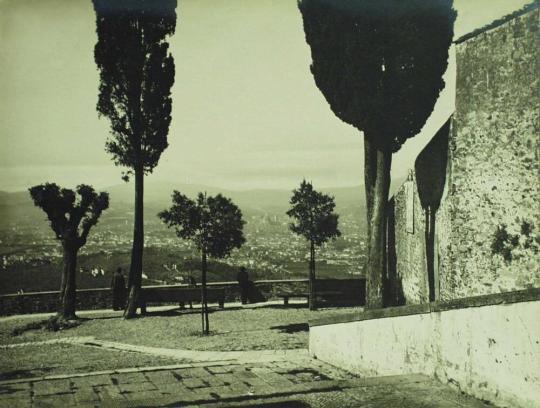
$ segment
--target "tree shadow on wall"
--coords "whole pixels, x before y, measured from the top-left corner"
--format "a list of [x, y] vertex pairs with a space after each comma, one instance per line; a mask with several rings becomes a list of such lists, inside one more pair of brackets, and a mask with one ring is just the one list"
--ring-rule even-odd
[[[451, 117], [449, 118], [415, 160], [415, 175], [418, 195], [425, 215], [425, 248], [428, 279], [429, 300], [434, 302], [436, 295], [435, 238], [436, 215], [440, 205], [446, 181], [448, 158], [448, 148]], [[385, 306], [399, 306], [407, 304], [403, 289], [403, 281], [397, 270], [396, 229], [395, 201], [393, 197], [388, 203], [387, 215], [386, 260], [386, 269], [383, 281], [384, 288], [383, 295]]]
[[449, 118], [446, 123], [442, 126], [430, 142], [424, 149], [417, 158], [415, 162], [415, 173], [417, 186], [420, 202], [425, 214], [425, 238], [426, 260], [429, 288], [429, 300], [434, 301], [438, 292], [435, 262], [435, 237], [436, 215], [440, 205], [443, 194], [446, 181], [448, 158], [448, 147], [451, 118]]

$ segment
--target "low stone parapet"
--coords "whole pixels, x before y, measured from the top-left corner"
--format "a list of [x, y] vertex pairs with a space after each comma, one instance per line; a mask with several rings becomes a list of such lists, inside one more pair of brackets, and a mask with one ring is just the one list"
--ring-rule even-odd
[[[21, 294], [14, 294], [0, 295], [0, 315], [5, 316], [9, 315], [39, 313], [54, 312], [58, 309], [58, 292], [54, 291], [47, 292], [32, 292]], [[308, 290], [308, 279], [289, 279], [287, 280], [260, 280], [254, 282], [253, 291], [259, 301], [279, 299], [278, 294], [304, 292]], [[111, 308], [112, 302], [112, 292], [107, 288], [77, 289], [77, 310], [94, 310]], [[320, 279], [318, 285], [327, 286], [333, 290], [342, 290], [347, 299], [355, 298], [354, 294], [357, 294], [355, 304], [362, 305], [365, 297], [365, 279]], [[207, 285], [211, 288], [221, 288], [225, 290], [225, 303], [238, 301], [240, 297], [240, 289], [237, 281], [212, 282]], [[184, 287], [188, 285], [165, 285], [161, 286], [144, 286], [148, 288], [157, 287]]]

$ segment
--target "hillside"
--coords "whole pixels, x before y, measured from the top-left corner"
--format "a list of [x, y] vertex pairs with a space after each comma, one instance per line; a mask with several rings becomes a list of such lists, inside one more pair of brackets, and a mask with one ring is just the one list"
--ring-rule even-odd
[[[158, 212], [170, 205], [170, 194], [174, 188], [193, 198], [201, 190], [213, 195], [219, 192], [231, 198], [242, 210], [246, 223], [245, 230], [246, 244], [227, 261], [212, 264], [209, 279], [215, 281], [234, 279], [238, 265], [249, 265], [252, 277], [261, 279], [299, 277], [305, 276], [307, 250], [304, 240], [293, 235], [288, 228], [289, 220], [286, 213], [291, 192], [286, 190], [253, 190], [237, 191], [205, 186], [164, 183], [149, 183], [145, 191], [145, 272], [148, 276], [147, 283], [172, 282], [178, 277], [197, 269], [198, 255], [193, 247], [181, 240], [155, 216]], [[26, 191], [12, 193], [0, 192], [0, 272], [4, 285], [1, 292], [57, 289], [61, 264], [61, 252], [43, 212], [34, 206]], [[103, 189], [110, 193], [111, 205], [92, 232], [88, 242], [81, 252], [79, 262], [79, 287], [108, 287], [110, 272], [119, 266], [127, 268], [129, 263], [133, 223], [133, 184], [122, 184]], [[340, 220], [341, 238], [321, 249], [318, 267], [319, 276], [344, 277], [361, 273], [364, 262], [365, 207], [363, 186], [321, 189], [335, 197]], [[96, 268], [105, 270], [105, 276], [90, 274]]]
[[[232, 199], [242, 210], [246, 214], [259, 214], [264, 213], [275, 214], [284, 213], [288, 208], [291, 191], [283, 189], [279, 190], [260, 189], [244, 190], [230, 190], [208, 186], [166, 182], [154, 182], [145, 184], [145, 215], [147, 219], [154, 218], [156, 213], [170, 205], [172, 190], [178, 190], [189, 197], [194, 198], [198, 192], [204, 191], [212, 195], [220, 193]], [[33, 223], [44, 218], [42, 212], [33, 205], [27, 191], [11, 192], [0, 191], [0, 227], [10, 224]], [[338, 214], [342, 211], [354, 211], [364, 213], [365, 203], [365, 194], [363, 184], [359, 186], [332, 188], [321, 188], [320, 190], [335, 197]], [[101, 189], [110, 193], [110, 209], [105, 213], [103, 221], [117, 216], [132, 212], [134, 189], [132, 183], [125, 183]], [[397, 179], [391, 184], [398, 185], [402, 183], [404, 179]]]

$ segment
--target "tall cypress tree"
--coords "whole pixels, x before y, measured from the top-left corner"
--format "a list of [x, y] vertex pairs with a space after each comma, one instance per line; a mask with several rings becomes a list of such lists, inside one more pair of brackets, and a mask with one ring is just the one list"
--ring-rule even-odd
[[167, 139], [171, 117], [171, 88], [174, 82], [175, 66], [166, 38], [174, 33], [176, 25], [176, 0], [93, 0], [95, 12], [98, 42], [95, 47], [95, 61], [100, 72], [99, 95], [97, 107], [99, 115], [109, 118], [111, 126], [111, 135], [106, 144], [106, 150], [111, 154], [115, 164], [128, 169], [122, 174], [125, 181], [134, 176], [135, 184], [134, 228], [131, 264], [128, 277], [129, 297], [124, 315], [128, 319], [135, 315], [141, 286], [143, 247], [144, 240], [143, 213], [144, 176], [154, 170], [162, 153], [168, 145]]
[[382, 279], [384, 268], [386, 210], [389, 191], [392, 154], [400, 149], [404, 142], [419, 132], [432, 112], [435, 103], [444, 85], [442, 77], [446, 69], [456, 13], [450, 0], [299, 0], [299, 7], [302, 14], [306, 39], [311, 49], [312, 62], [311, 69], [316, 84], [325, 97], [335, 115], [364, 133], [365, 181], [368, 229], [367, 286], [367, 307], [382, 307]]

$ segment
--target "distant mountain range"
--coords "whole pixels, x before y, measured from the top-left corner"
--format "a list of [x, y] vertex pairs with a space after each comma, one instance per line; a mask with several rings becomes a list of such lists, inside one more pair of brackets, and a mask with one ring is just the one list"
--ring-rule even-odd
[[[229, 190], [210, 186], [187, 184], [177, 184], [170, 182], [159, 182], [145, 185], [145, 202], [150, 205], [157, 205], [166, 206], [170, 204], [172, 191], [177, 190], [191, 198], [195, 197], [200, 192], [207, 192], [210, 196], [219, 193], [230, 198], [241, 208], [266, 211], [282, 210], [288, 208], [292, 191], [283, 189], [262, 189], [240, 190]], [[363, 207], [365, 199], [363, 186], [321, 189], [326, 193], [333, 195], [340, 206], [358, 206]], [[106, 191], [110, 193], [111, 201], [132, 203], [134, 198], [134, 189], [132, 184], [123, 184], [109, 187]]]
[[[194, 198], [198, 192], [206, 192], [211, 195], [219, 193], [230, 198], [246, 213], [283, 213], [289, 208], [289, 200], [292, 192], [288, 190], [273, 189], [229, 190], [210, 186], [165, 182], [153, 182], [145, 184], [145, 206], [152, 214], [169, 206], [171, 202], [171, 194], [173, 190], [177, 190], [189, 197]], [[34, 206], [27, 191], [11, 192], [0, 191], [0, 218], [5, 222], [25, 218], [28, 222], [36, 216], [43, 218], [43, 214]], [[338, 212], [343, 211], [362, 211], [365, 207], [365, 191], [362, 185], [347, 187], [325, 188], [318, 189], [335, 197]], [[132, 209], [134, 197], [134, 188], [132, 182], [108, 187], [100, 190], [109, 192], [111, 204], [108, 213], [123, 213]], [[396, 185], [402, 183], [403, 179], [394, 181]]]

